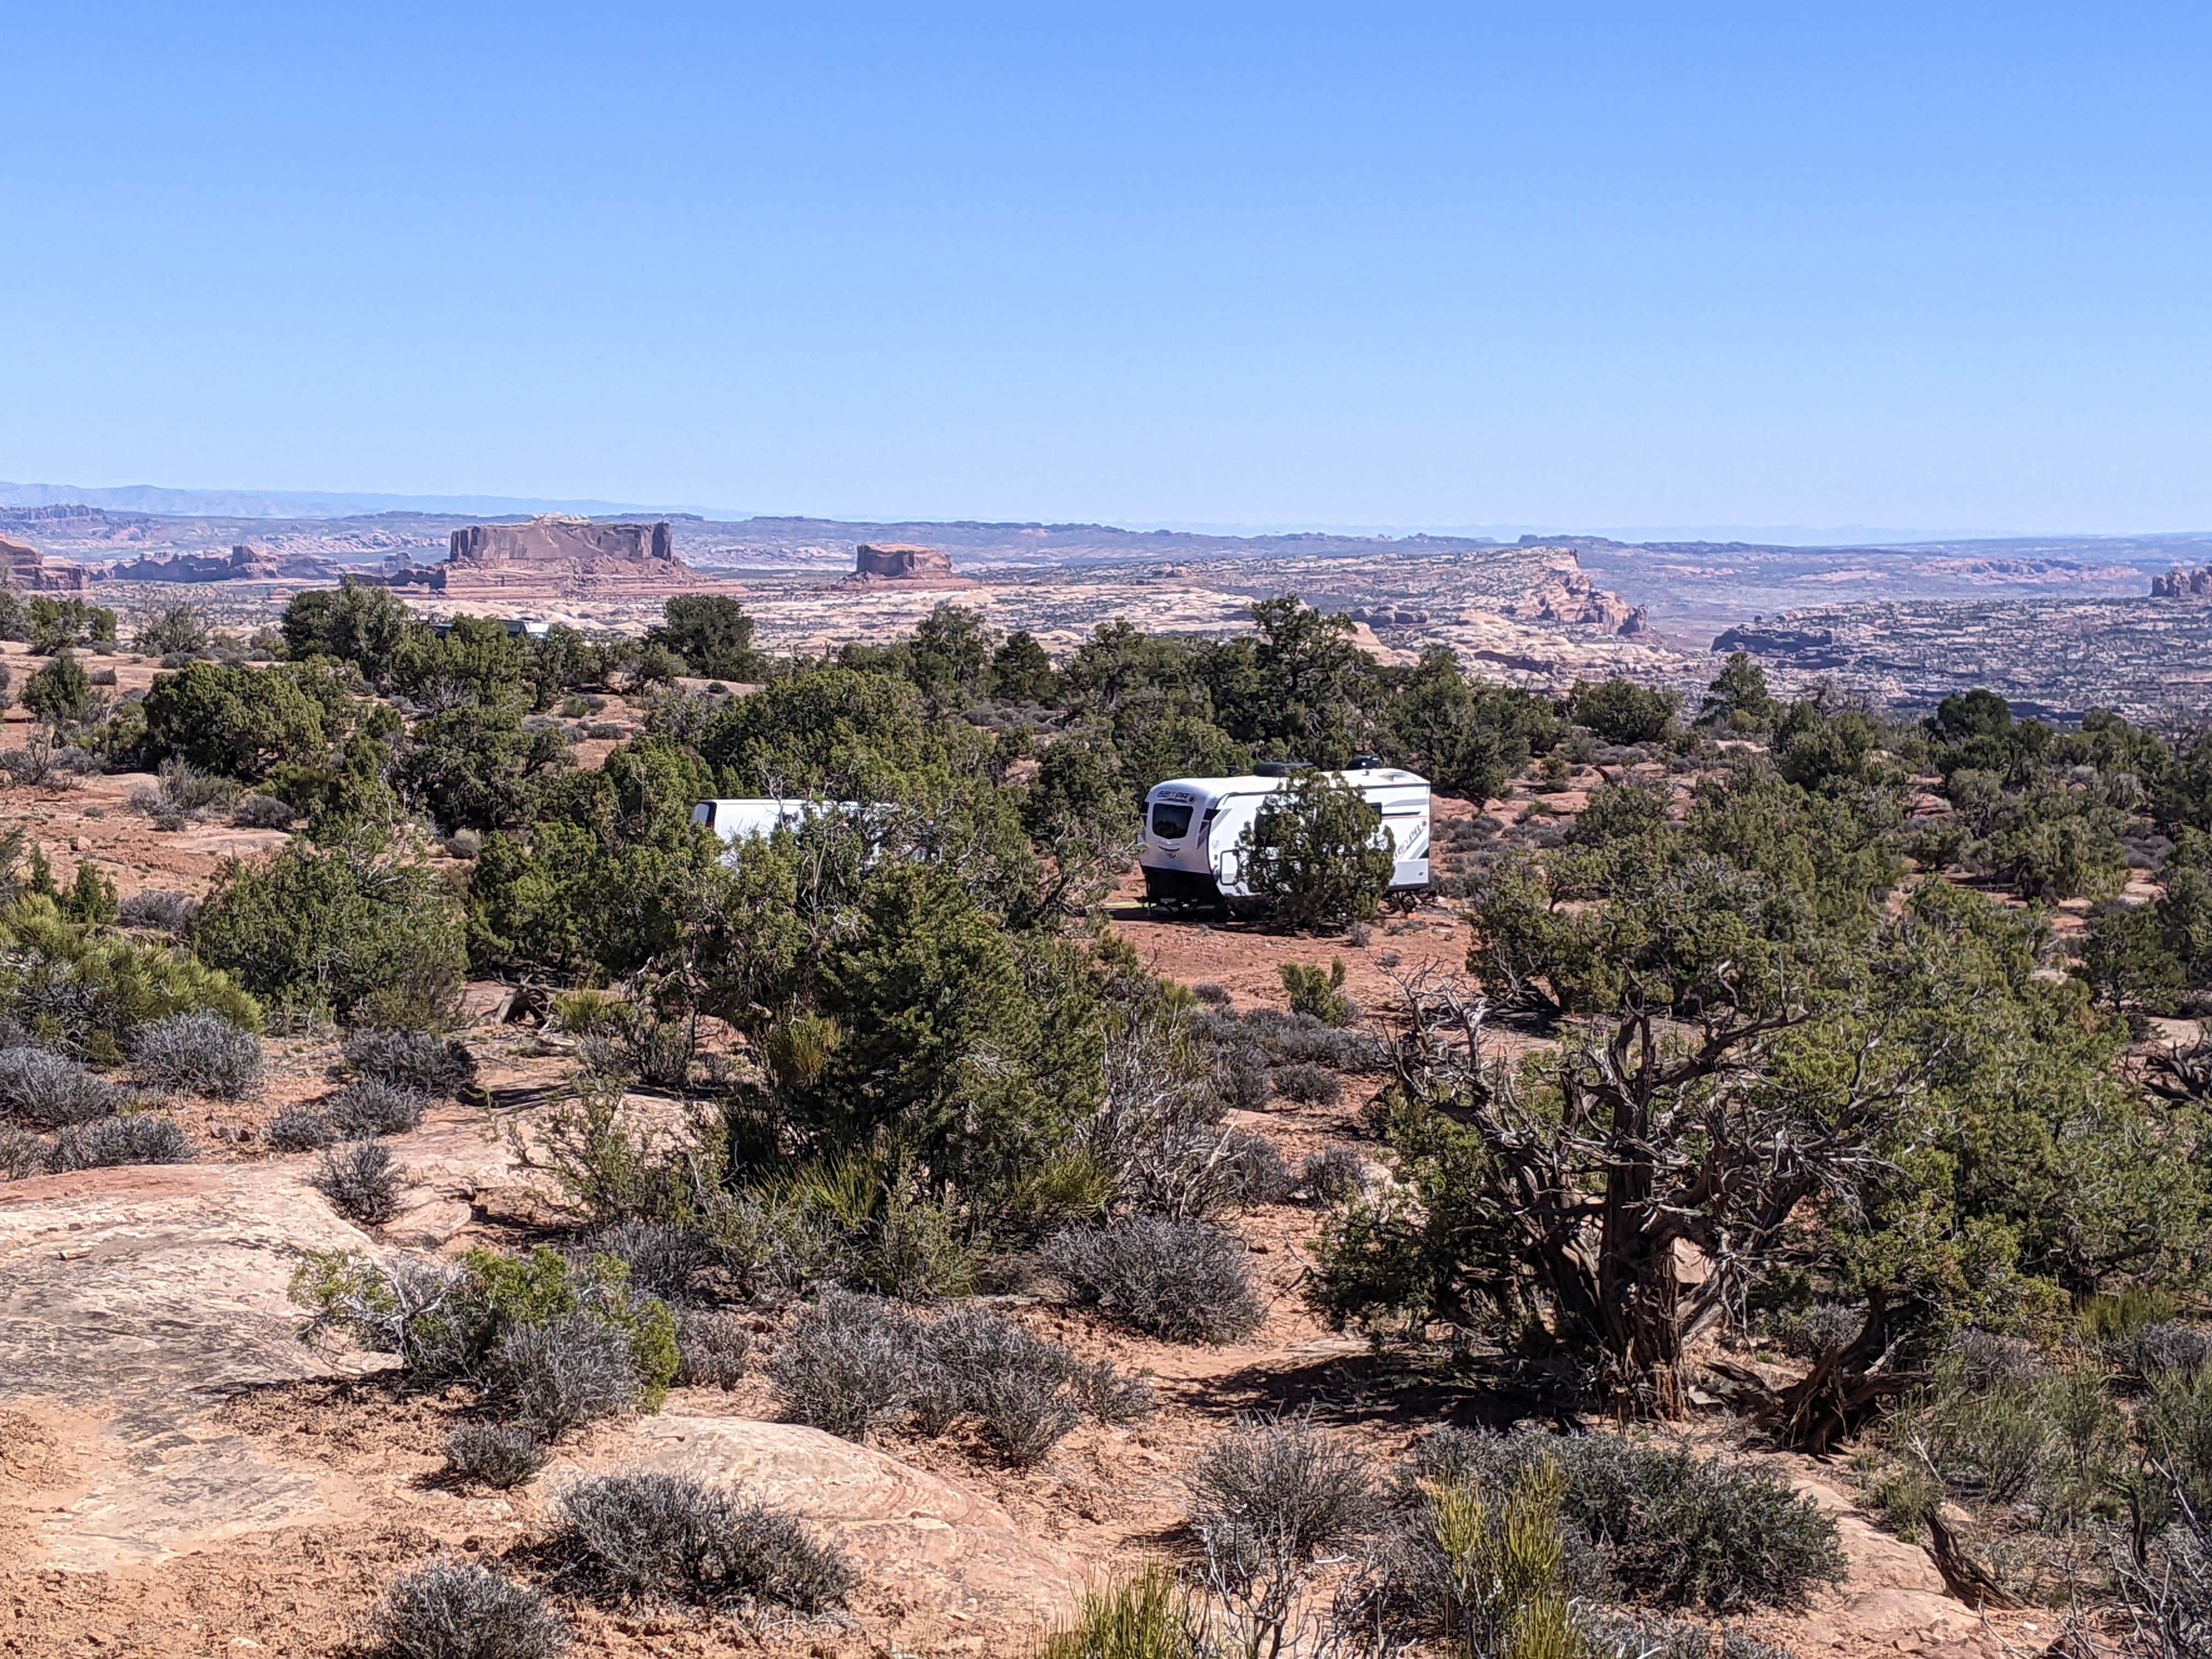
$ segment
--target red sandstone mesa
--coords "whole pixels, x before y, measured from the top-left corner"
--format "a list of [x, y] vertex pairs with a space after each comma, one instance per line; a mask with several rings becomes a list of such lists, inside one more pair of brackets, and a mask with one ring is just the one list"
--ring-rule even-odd
[[611, 522], [549, 515], [517, 524], [481, 525], [456, 529], [450, 534], [448, 559], [437, 566], [398, 571], [383, 579], [394, 586], [420, 586], [455, 597], [659, 597], [720, 586], [675, 557], [669, 522]]

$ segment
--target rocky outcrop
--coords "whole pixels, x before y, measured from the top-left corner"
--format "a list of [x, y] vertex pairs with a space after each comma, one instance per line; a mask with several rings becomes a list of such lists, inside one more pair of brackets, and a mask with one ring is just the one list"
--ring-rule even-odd
[[37, 1555], [56, 1566], [96, 1570], [155, 1560], [210, 1540], [286, 1523], [325, 1508], [322, 1480], [271, 1457], [214, 1418], [220, 1399], [235, 1389], [349, 1368], [301, 1344], [287, 1287], [302, 1250], [374, 1248], [306, 1184], [301, 1159], [290, 1164], [131, 1166], [43, 1176], [0, 1186], [0, 1405], [62, 1412], [79, 1449], [69, 1483], [33, 1520]]
[[149, 556], [115, 565], [104, 571], [102, 579], [124, 581], [204, 583], [223, 581], [267, 582], [286, 580], [337, 580], [344, 572], [344, 566], [312, 555], [282, 556], [258, 544], [234, 545], [228, 555], [179, 553], [165, 556]]
[[1576, 568], [1559, 570], [1531, 588], [1526, 597], [1508, 607], [1504, 614], [1519, 620], [1589, 626], [1606, 635], [1634, 636], [1648, 630], [1647, 608], [1631, 605], [1615, 593], [1596, 588], [1588, 575]]
[[4, 585], [20, 591], [82, 593], [89, 586], [89, 574], [83, 567], [70, 563], [49, 563], [38, 548], [0, 536], [0, 567], [4, 568]]
[[2150, 595], [2154, 598], [2203, 597], [2212, 593], [2212, 567], [2202, 567], [2191, 572], [2177, 565], [2164, 575], [2153, 577]]
[[[305, 1252], [438, 1249], [471, 1206], [517, 1177], [472, 1119], [447, 1112], [393, 1145], [408, 1168], [410, 1208], [374, 1239], [342, 1220], [306, 1182], [310, 1159], [97, 1170], [0, 1183], [0, 1562], [90, 1573], [145, 1567], [258, 1538], [316, 1548], [392, 1512], [391, 1491], [374, 1464], [289, 1433], [288, 1386], [389, 1366], [388, 1358], [305, 1346], [286, 1286]], [[1002, 1506], [969, 1486], [809, 1427], [686, 1412], [682, 1395], [665, 1412], [604, 1427], [540, 1488], [541, 1498], [580, 1472], [644, 1468], [690, 1473], [787, 1510], [849, 1553], [880, 1607], [1025, 1632], [1066, 1614], [1085, 1574], [1054, 1546], [1026, 1537]], [[501, 1531], [507, 1504], [471, 1502], [470, 1530]], [[410, 1487], [399, 1509], [435, 1526], [444, 1508]], [[422, 1448], [398, 1454], [403, 1472]]]
[[520, 523], [471, 526], [451, 532], [447, 560], [433, 567], [390, 569], [378, 579], [395, 586], [422, 586], [453, 597], [485, 599], [616, 597], [659, 598], [716, 586], [675, 557], [669, 522], [611, 522], [550, 514]]
[[1711, 648], [1714, 654], [1729, 654], [1739, 651], [1807, 672], [1825, 672], [1845, 665], [1850, 659], [1848, 649], [1838, 645], [1833, 629], [1738, 626], [1724, 630], [1713, 640]]
[[1374, 628], [1419, 625], [1430, 621], [1429, 612], [1424, 611], [1401, 607], [1376, 606], [1354, 608], [1346, 613], [1352, 621]]
[[892, 580], [908, 580], [920, 577], [950, 576], [954, 573], [951, 556], [939, 550], [908, 544], [863, 544], [857, 546], [855, 574]]
[[453, 570], [492, 571], [513, 567], [538, 571], [558, 565], [586, 572], [597, 569], [621, 571], [653, 562], [675, 565], [670, 523], [620, 523], [548, 515], [525, 523], [468, 526], [450, 532], [449, 562]]
[[973, 583], [955, 574], [951, 556], [941, 550], [905, 544], [861, 544], [856, 547], [854, 571], [842, 580], [842, 586], [863, 587], [888, 585], [912, 587], [968, 586]]

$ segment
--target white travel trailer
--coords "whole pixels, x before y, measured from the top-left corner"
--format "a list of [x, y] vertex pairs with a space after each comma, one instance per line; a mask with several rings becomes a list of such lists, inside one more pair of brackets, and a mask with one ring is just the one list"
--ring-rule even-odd
[[780, 830], [801, 828], [811, 816], [858, 814], [861, 810], [858, 803], [826, 801], [799, 798], [764, 798], [757, 799], [719, 799], [697, 802], [690, 822], [709, 828], [726, 846], [733, 847], [741, 841], [766, 839]]
[[[1289, 764], [1262, 764], [1251, 776], [1173, 779], [1157, 785], [1148, 794], [1139, 853], [1150, 899], [1156, 902], [1214, 904], [1251, 897], [1244, 879], [1243, 841], [1261, 808], [1273, 795], [1287, 787], [1298, 768]], [[1428, 780], [1407, 770], [1370, 764], [1331, 775], [1340, 782], [1356, 788], [1382, 814], [1382, 831], [1395, 855], [1392, 891], [1413, 892], [1429, 885], [1431, 793]]]

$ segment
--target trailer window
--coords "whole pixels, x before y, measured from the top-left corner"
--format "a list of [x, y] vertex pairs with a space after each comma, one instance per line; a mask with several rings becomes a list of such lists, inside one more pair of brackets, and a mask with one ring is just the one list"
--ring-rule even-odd
[[1151, 817], [1151, 831], [1156, 838], [1166, 841], [1179, 840], [1188, 832], [1192, 817], [1192, 805], [1188, 803], [1159, 802], [1152, 806]]

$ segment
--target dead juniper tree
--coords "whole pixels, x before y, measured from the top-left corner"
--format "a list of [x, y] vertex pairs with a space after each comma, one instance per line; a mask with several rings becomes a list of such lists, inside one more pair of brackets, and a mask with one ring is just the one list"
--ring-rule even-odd
[[1678, 1417], [1687, 1407], [1686, 1355], [1699, 1338], [1742, 1316], [1747, 1288], [1782, 1257], [1804, 1208], [1854, 1206], [1861, 1185], [1887, 1167], [1882, 1144], [1921, 1087], [1917, 1069], [1893, 1051], [1889, 1019], [1861, 1008], [1821, 1009], [1788, 969], [1759, 996], [1705, 996], [1691, 1007], [1656, 1006], [1629, 988], [1608, 1013], [1572, 1023], [1558, 1044], [1510, 1065], [1484, 1055], [1485, 1001], [1454, 979], [1408, 981], [1389, 1112], [1392, 1139], [1410, 1166], [1418, 1206], [1350, 1217], [1338, 1233], [1321, 1295], [1340, 1313], [1401, 1296], [1463, 1328], [1489, 1329], [1583, 1362], [1611, 1408], [1632, 1416]]
[[2170, 1485], [2173, 1513], [2168, 1525], [2154, 1539], [2144, 1539], [2140, 1512], [2133, 1540], [2116, 1542], [2113, 1560], [2121, 1606], [2130, 1625], [2122, 1646], [2129, 1659], [2200, 1659], [2212, 1650], [2212, 1522], [2191, 1504], [2184, 1480], [2172, 1470], [2160, 1470]]

